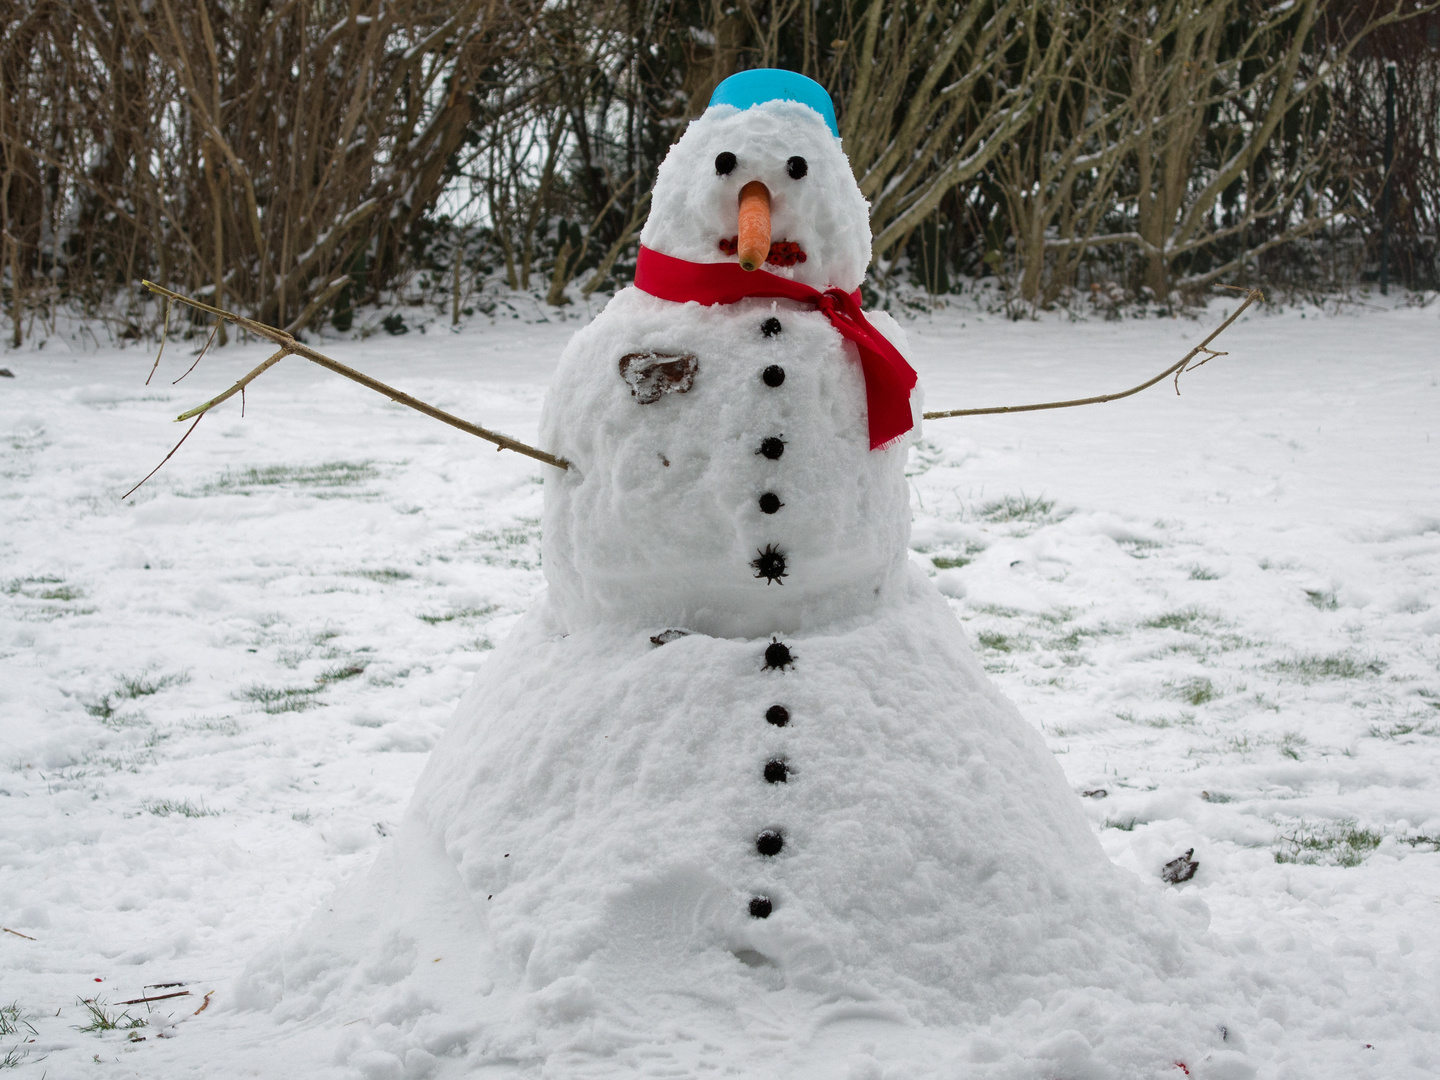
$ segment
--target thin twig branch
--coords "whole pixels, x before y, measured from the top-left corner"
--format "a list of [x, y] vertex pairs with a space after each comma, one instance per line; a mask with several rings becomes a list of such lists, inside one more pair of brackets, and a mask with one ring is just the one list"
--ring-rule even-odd
[[238, 392], [242, 392], [247, 385], [265, 371], [277, 363], [292, 351], [287, 348], [282, 348], [244, 376], [231, 387], [216, 397], [197, 407], [181, 414], [176, 418], [177, 422], [199, 416], [233, 396]]
[[[180, 376], [171, 383], [175, 386], [193, 371], [213, 343], [223, 320], [217, 318], [207, 339], [192, 365]], [[167, 299], [167, 307], [169, 302]]]
[[1047, 410], [1115, 401], [1134, 395], [1158, 383], [1171, 375], [1175, 375], [1177, 396], [1179, 375], [1184, 373], [1192, 360], [1202, 352], [1209, 354], [1194, 367], [1199, 367], [1215, 356], [1229, 354], [1212, 350], [1206, 347], [1236, 320], [1254, 301], [1264, 299], [1260, 288], [1248, 289], [1245, 301], [1222, 324], [1178, 362], [1147, 381], [1121, 392], [1084, 398], [1027, 405], [994, 407], [926, 412], [922, 415], [926, 420], [952, 417], [997, 414]]
[[144, 385], [148, 386], [151, 379], [158, 369], [168, 335], [168, 328], [170, 317], [172, 301], [167, 298], [160, 345], [151, 371], [147, 377]]
[[153, 291], [235, 323], [239, 327], [282, 346], [279, 351], [225, 392], [201, 406], [181, 414], [176, 420], [198, 417], [243, 389], [249, 382], [286, 355], [297, 355], [384, 395], [397, 402], [458, 429], [496, 444], [499, 449], [512, 451], [564, 470], [569, 468], [568, 461], [494, 431], [478, 426], [430, 405], [328, 357], [297, 341], [290, 333], [189, 298], [146, 280], [141, 283]]
[[138, 483], [122, 496], [122, 500], [127, 499], [141, 486], [157, 473], [188, 438], [203, 417], [203, 415], [196, 417], [194, 422], [172, 449], [160, 463]]

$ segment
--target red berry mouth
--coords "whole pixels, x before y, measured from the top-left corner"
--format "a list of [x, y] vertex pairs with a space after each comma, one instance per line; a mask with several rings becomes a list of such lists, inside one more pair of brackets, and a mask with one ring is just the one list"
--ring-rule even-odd
[[[790, 241], [774, 241], [771, 245], [765, 262], [770, 265], [788, 267], [807, 261], [807, 255], [798, 243]], [[718, 245], [720, 250], [727, 255], [736, 256], [738, 249], [738, 237], [720, 239]]]

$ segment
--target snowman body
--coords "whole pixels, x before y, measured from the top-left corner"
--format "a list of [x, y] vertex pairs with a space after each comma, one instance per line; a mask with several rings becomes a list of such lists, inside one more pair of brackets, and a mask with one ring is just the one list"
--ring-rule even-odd
[[[673, 304], [632, 288], [622, 291], [564, 352], [542, 419], [542, 439], [578, 465], [563, 476], [548, 478], [542, 535], [543, 557], [552, 603], [571, 626], [607, 623], [681, 629], [724, 637], [791, 632], [871, 610], [904, 573], [909, 527], [906, 445], [871, 452], [866, 436], [864, 388], [854, 350], [820, 314], [789, 301], [749, 299], [730, 305]], [[637, 355], [693, 357], [693, 386], [643, 404], [619, 374], [620, 359]]]
[[[489, 660], [430, 759], [399, 835], [366, 878], [348, 887], [276, 963], [252, 971], [249, 997], [302, 1015], [343, 1000], [396, 1019], [394, 1044], [426, 1045], [426, 1014], [469, 1015], [462, 1042], [478, 1060], [540, 1061], [581, 1046], [599, 1057], [636, 1042], [683, 1042], [700, 1014], [753, 1034], [778, 1021], [807, 1030], [842, 1016], [937, 1024], [978, 1023], [1029, 998], [1044, 1000], [1081, 982], [1115, 992], [1154, 983], [1154, 973], [1181, 962], [1176, 936], [1106, 859], [1043, 740], [984, 675], [946, 603], [908, 558], [907, 441], [872, 450], [857, 348], [807, 304], [754, 297], [726, 304], [677, 303], [626, 288], [566, 348], [543, 411], [541, 443], [573, 466], [546, 478], [543, 553], [548, 592]], [[819, 288], [857, 289], [870, 255], [865, 206], [836, 138], [813, 110], [790, 101], [750, 109], [713, 108], [687, 130], [661, 169], [644, 244], [700, 264], [725, 260], [739, 186], [758, 178], [770, 188], [773, 236], [808, 256], [771, 271]], [[903, 349], [894, 321], [872, 314], [873, 326]]]

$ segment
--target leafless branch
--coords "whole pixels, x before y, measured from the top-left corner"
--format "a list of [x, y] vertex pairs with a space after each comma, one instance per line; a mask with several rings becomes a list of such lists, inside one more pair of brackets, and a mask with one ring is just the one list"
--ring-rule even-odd
[[1194, 367], [1200, 367], [1215, 355], [1228, 355], [1210, 350], [1208, 345], [1239, 318], [1246, 309], [1257, 300], [1263, 300], [1263, 295], [1258, 288], [1248, 290], [1245, 301], [1209, 335], [1180, 360], [1157, 375], [1134, 387], [1120, 392], [1083, 398], [1026, 405], [993, 407], [926, 412], [922, 415], [927, 419], [1039, 411], [1110, 402], [1134, 395], [1173, 375], [1176, 380], [1176, 393], [1179, 394], [1178, 383], [1179, 375], [1185, 372], [1193, 359], [1202, 353], [1209, 354]]
[[258, 336], [281, 346], [278, 351], [221, 394], [203, 404], [180, 415], [177, 421], [201, 417], [212, 408], [242, 391], [253, 380], [287, 355], [297, 355], [384, 395], [397, 402], [458, 429], [493, 443], [501, 450], [510, 450], [561, 469], [569, 469], [568, 461], [494, 431], [473, 424], [437, 408], [336, 361], [301, 343], [285, 331], [184, 296], [149, 281], [143, 281], [145, 288], [232, 322]]

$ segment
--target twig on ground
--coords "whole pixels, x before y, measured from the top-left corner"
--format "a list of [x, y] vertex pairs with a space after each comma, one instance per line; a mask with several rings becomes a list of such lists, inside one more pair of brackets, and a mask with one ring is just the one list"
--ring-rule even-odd
[[38, 939], [13, 930], [9, 928], [0, 928], [4, 932], [32, 941], [36, 941]]
[[243, 389], [253, 379], [284, 356], [292, 354], [302, 357], [384, 395], [397, 402], [458, 429], [496, 444], [499, 450], [510, 450], [562, 469], [569, 469], [568, 461], [445, 412], [336, 361], [297, 341], [290, 333], [183, 296], [147, 280], [141, 283], [151, 290], [234, 323], [238, 326], [281, 346], [281, 350], [225, 392], [201, 406], [181, 414], [176, 420], [198, 417]]
[[151, 379], [159, 366], [168, 335], [168, 330], [172, 301], [167, 299], [162, 330], [162, 336], [159, 349], [151, 371], [147, 377], [144, 385], [148, 386]]
[[1229, 354], [1209, 349], [1208, 345], [1235, 321], [1256, 299], [1263, 300], [1263, 294], [1259, 288], [1248, 289], [1246, 298], [1237, 310], [1180, 361], [1143, 383], [1121, 392], [1084, 398], [1027, 405], [994, 407], [926, 412], [922, 415], [926, 420], [953, 417], [1012, 413], [1055, 409], [1114, 401], [1134, 395], [1173, 375], [1177, 394], [1179, 376], [1189, 369], [1190, 362], [1202, 352], [1208, 355], [1193, 367], [1202, 366], [1214, 357]]
[[210, 997], [214, 994], [214, 990], [206, 992], [201, 1006], [191, 1015], [198, 1015], [207, 1009], [210, 1002]]
[[167, 994], [143, 997], [120, 1002], [116, 1004], [123, 1005], [129, 1005], [159, 1001], [185, 996], [192, 996], [190, 991], [185, 990]]

